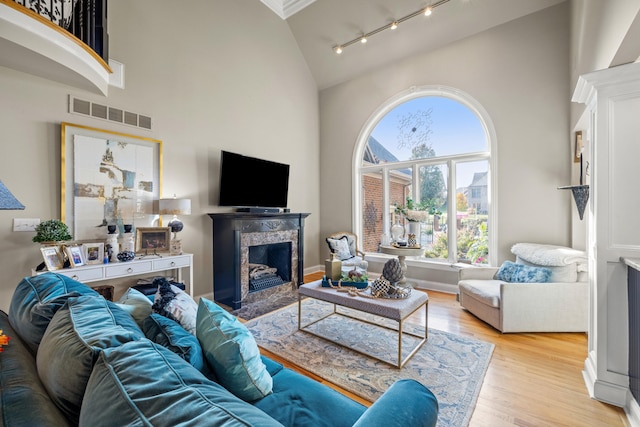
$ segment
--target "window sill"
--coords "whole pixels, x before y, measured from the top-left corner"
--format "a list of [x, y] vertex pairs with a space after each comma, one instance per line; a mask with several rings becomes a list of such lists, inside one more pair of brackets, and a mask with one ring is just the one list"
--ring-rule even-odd
[[[413, 257], [406, 257], [405, 262], [408, 267], [413, 267], [426, 269], [456, 272], [464, 268], [474, 268], [474, 265], [463, 263], [452, 263], [447, 261], [424, 258], [412, 256]], [[380, 253], [366, 253], [365, 258], [367, 261], [385, 263], [388, 259], [396, 258], [392, 255], [388, 255]]]

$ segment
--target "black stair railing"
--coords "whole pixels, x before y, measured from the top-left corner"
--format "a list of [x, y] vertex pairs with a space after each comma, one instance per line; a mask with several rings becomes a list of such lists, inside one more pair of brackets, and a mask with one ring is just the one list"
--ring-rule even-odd
[[94, 51], [106, 62], [108, 61], [107, 4], [107, 0], [14, 0], [14, 2], [34, 12], [72, 34]]

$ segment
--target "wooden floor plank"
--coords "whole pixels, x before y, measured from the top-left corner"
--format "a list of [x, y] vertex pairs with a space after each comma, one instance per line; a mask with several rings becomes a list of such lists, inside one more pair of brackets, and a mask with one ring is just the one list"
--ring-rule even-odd
[[[583, 333], [502, 334], [460, 307], [455, 295], [429, 290], [429, 327], [490, 342], [496, 346], [470, 423], [470, 427], [531, 426], [569, 426], [574, 427], [629, 426], [624, 411], [620, 408], [590, 399], [582, 375], [583, 365], [587, 355], [587, 336]], [[370, 403], [310, 373], [300, 366], [296, 366], [263, 349], [265, 354], [293, 369], [324, 383], [366, 405]], [[305, 283], [320, 279], [323, 273], [316, 273], [305, 276]], [[413, 323], [424, 324], [423, 316], [415, 315], [408, 320]]]

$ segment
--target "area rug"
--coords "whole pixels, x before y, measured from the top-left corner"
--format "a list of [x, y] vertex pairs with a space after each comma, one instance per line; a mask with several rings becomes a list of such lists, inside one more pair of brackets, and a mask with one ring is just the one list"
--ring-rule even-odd
[[[296, 303], [244, 323], [254, 336], [259, 346], [367, 400], [373, 402], [399, 378], [413, 378], [426, 386], [436, 395], [439, 404], [438, 427], [468, 426], [494, 348], [494, 344], [429, 328], [428, 340], [412, 358], [400, 369], [391, 365], [305, 332], [298, 330], [298, 307]], [[334, 315], [312, 325], [314, 332], [337, 338], [350, 345], [360, 345], [360, 349], [392, 362], [397, 356], [397, 333], [363, 322], [351, 321], [344, 317]], [[303, 301], [302, 324], [307, 324], [332, 311], [334, 305], [308, 298]], [[363, 313], [341, 308], [343, 312], [365, 318], [375, 319]], [[403, 355], [414, 347], [410, 338], [403, 342]], [[405, 329], [419, 333], [420, 326], [405, 324]], [[380, 323], [387, 322], [380, 318], [375, 318]]]

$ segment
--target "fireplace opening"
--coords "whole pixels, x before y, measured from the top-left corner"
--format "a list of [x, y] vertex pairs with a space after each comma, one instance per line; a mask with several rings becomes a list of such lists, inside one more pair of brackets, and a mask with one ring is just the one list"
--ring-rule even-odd
[[291, 261], [292, 249], [291, 242], [276, 243], [252, 246], [248, 247], [249, 253], [249, 293], [259, 291], [286, 283], [291, 281]]

